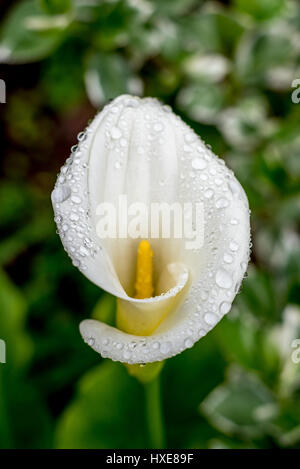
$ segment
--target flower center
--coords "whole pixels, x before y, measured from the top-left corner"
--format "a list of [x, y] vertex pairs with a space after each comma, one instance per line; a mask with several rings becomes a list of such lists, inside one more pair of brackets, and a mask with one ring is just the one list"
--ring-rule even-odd
[[187, 280], [188, 275], [186, 269], [180, 264], [172, 263], [168, 265], [156, 286], [156, 290], [160, 292], [168, 291], [165, 293], [161, 293], [157, 296], [153, 296], [154, 291], [153, 280], [153, 252], [148, 241], [143, 240], [139, 243], [137, 253], [136, 274], [134, 286], [135, 290], [135, 296], [126, 300], [118, 298], [117, 303], [117, 307], [116, 324], [119, 329], [130, 334], [147, 336], [152, 334], [154, 331], [174, 308], [178, 302]]
[[154, 290], [152, 282], [153, 260], [153, 253], [149, 241], [144, 240], [139, 243], [137, 254], [137, 261], [136, 278], [135, 289], [136, 291], [135, 298], [140, 299], [151, 298]]

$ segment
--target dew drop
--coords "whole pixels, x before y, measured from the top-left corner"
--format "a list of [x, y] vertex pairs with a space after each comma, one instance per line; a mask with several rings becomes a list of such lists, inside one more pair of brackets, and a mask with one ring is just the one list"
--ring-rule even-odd
[[191, 348], [193, 345], [193, 340], [189, 337], [190, 338], [186, 338], [184, 342], [184, 346], [187, 348]]
[[192, 166], [194, 169], [201, 170], [205, 169], [207, 165], [206, 161], [201, 158], [194, 158], [192, 161]]
[[209, 199], [213, 196], [214, 192], [212, 189], [207, 189], [204, 193], [205, 198]]
[[232, 279], [230, 275], [227, 271], [223, 269], [219, 269], [216, 274], [215, 281], [216, 279], [216, 283], [219, 287], [227, 289], [231, 287], [232, 285]]
[[71, 199], [72, 202], [76, 204], [80, 204], [81, 202], [81, 198], [77, 196], [72, 196]]
[[70, 220], [75, 222], [79, 220], [79, 215], [75, 214], [77, 213], [72, 212], [70, 215]]
[[89, 255], [89, 251], [83, 246], [80, 246], [79, 251], [80, 255], [84, 257]]
[[162, 131], [164, 127], [162, 123], [160, 122], [156, 122], [153, 127], [153, 128], [155, 132], [160, 132]]
[[186, 144], [186, 145], [183, 146], [183, 150], [188, 153], [191, 153], [193, 149], [191, 146]]
[[80, 132], [77, 136], [77, 140], [80, 142], [84, 141], [86, 137], [87, 136], [85, 131]]
[[231, 251], [235, 252], [237, 251], [239, 247], [238, 243], [237, 243], [233, 241], [231, 241], [229, 245], [229, 247]]
[[217, 200], [215, 204], [216, 208], [220, 209], [225, 208], [229, 205], [229, 203], [228, 199], [227, 199], [223, 197]]
[[225, 253], [223, 257], [223, 259], [225, 263], [229, 264], [233, 262], [233, 256], [230, 254]]
[[121, 130], [117, 127], [113, 127], [110, 132], [111, 136], [113, 139], [118, 140], [122, 135], [122, 134]]
[[209, 325], [213, 326], [214, 325], [218, 322], [218, 319], [216, 315], [212, 313], [206, 313], [204, 317], [205, 322]]
[[123, 354], [123, 358], [126, 360], [130, 359], [131, 357], [131, 352], [127, 350], [125, 350]]
[[229, 302], [225, 302], [225, 301], [221, 303], [219, 309], [220, 314], [223, 315], [227, 314], [230, 310], [231, 308], [231, 304]]
[[160, 346], [160, 351], [164, 354], [168, 353], [170, 351], [171, 347], [171, 343], [169, 342], [162, 342]]
[[53, 203], [61, 203], [68, 199], [69, 198], [71, 194], [71, 190], [69, 186], [65, 185], [62, 185], [57, 187], [52, 191], [51, 198]]

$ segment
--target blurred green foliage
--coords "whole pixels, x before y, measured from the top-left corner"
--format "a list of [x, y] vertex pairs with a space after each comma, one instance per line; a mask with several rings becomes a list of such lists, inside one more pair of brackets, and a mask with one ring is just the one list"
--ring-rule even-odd
[[220, 2], [193, 0], [108, 0], [87, 2], [79, 0], [23, 0], [8, 4], [0, 26], [1, 78], [6, 79], [8, 92], [1, 128], [4, 153], [1, 163], [0, 211], [0, 336], [7, 343], [7, 364], [0, 364], [0, 448], [132, 448], [148, 446], [143, 388], [121, 365], [102, 359], [83, 343], [78, 331], [79, 321], [90, 316], [109, 322], [113, 321], [114, 302], [72, 267], [55, 232], [50, 197], [56, 174], [76, 136], [99, 107], [122, 92], [156, 96], [171, 105], [233, 169], [247, 193], [252, 211], [253, 252], [248, 275], [229, 315], [210, 333], [191, 349], [168, 361], [161, 373], [167, 445], [174, 448], [255, 448], [300, 447], [300, 365], [292, 362], [292, 340], [300, 337], [300, 258], [299, 235], [300, 196], [300, 105], [292, 102], [292, 81], [300, 76], [300, 6], [296, 0], [236, 0]]

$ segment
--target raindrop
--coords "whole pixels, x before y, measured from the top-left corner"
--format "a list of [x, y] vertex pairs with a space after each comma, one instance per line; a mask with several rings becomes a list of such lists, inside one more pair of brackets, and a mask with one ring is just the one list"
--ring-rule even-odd
[[223, 259], [225, 263], [229, 264], [233, 262], [233, 256], [230, 254], [225, 253], [223, 257]]
[[202, 170], [206, 168], [207, 164], [202, 158], [194, 158], [192, 161], [192, 166], [193, 168], [198, 170]]
[[216, 279], [215, 277], [216, 283], [219, 287], [227, 289], [231, 287], [232, 285], [232, 279], [230, 275], [227, 271], [223, 269], [219, 269], [216, 274]]
[[233, 241], [231, 243], [230, 241], [229, 247], [231, 251], [235, 252], [237, 251], [239, 247], [238, 243], [237, 243]]
[[220, 209], [225, 208], [229, 205], [229, 203], [228, 199], [221, 197], [223, 198], [219, 198], [216, 202], [215, 206]]
[[79, 251], [80, 255], [84, 257], [89, 255], [89, 251], [83, 246], [80, 246]]
[[127, 350], [125, 350], [123, 354], [124, 359], [126, 360], [130, 359], [131, 355], [131, 352]]
[[209, 199], [213, 196], [214, 192], [212, 189], [207, 189], [204, 194], [205, 198]]
[[113, 127], [110, 132], [111, 133], [111, 137], [116, 140], [120, 138], [122, 135], [122, 134], [121, 130], [117, 127]]
[[86, 135], [87, 136], [85, 131], [80, 132], [77, 136], [77, 140], [80, 142], [84, 141], [86, 139]]
[[193, 345], [193, 340], [189, 337], [190, 338], [186, 338], [184, 342], [184, 346], [187, 348], [191, 348]]
[[229, 302], [225, 302], [225, 301], [221, 303], [219, 309], [220, 314], [224, 315], [228, 313], [229, 312], [231, 308], [231, 304]]
[[186, 133], [184, 139], [185, 137], [185, 141], [189, 143], [194, 141], [196, 137], [191, 133]]
[[70, 219], [71, 221], [75, 221], [75, 222], [79, 220], [79, 215], [75, 214], [77, 213], [72, 212], [70, 215]]
[[170, 351], [171, 347], [171, 343], [169, 342], [162, 342], [160, 346], [160, 351], [164, 354], [168, 353]]
[[156, 122], [153, 127], [153, 128], [155, 132], [160, 132], [162, 131], [164, 127], [162, 123], [160, 122]]
[[206, 313], [204, 317], [205, 322], [209, 325], [213, 326], [214, 325], [218, 322], [218, 319], [216, 315], [212, 313]]
[[183, 148], [184, 151], [188, 153], [192, 152], [193, 148], [189, 145], [184, 145]]
[[63, 185], [55, 188], [52, 192], [51, 196], [52, 202], [57, 203], [61, 203], [68, 199], [69, 198], [71, 194], [71, 190], [69, 186], [65, 185]]
[[80, 204], [81, 202], [81, 198], [77, 196], [72, 196], [71, 199], [72, 202], [76, 204]]
[[236, 225], [240, 222], [236, 219], [234, 218], [230, 220], [230, 224], [232, 225]]

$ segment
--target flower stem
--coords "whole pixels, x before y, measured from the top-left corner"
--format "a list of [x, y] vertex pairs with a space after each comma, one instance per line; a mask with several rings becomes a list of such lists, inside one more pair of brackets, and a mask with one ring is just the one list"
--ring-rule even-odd
[[160, 382], [160, 377], [158, 373], [158, 376], [154, 379], [149, 382], [144, 384], [145, 389], [146, 405], [146, 412], [149, 435], [149, 441], [151, 448], [156, 449], [161, 449], [165, 447], [164, 436], [164, 429], [162, 411], [161, 395]]

